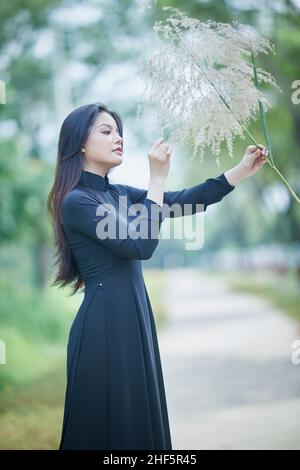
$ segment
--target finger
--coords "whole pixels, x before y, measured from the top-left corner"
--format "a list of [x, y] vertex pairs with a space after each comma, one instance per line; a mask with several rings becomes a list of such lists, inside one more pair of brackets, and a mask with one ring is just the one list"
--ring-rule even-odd
[[267, 147], [264, 146], [260, 144], [258, 146], [261, 150], [261, 152], [262, 156], [266, 156], [266, 158], [269, 154], [269, 152], [267, 148]]
[[261, 156], [261, 150], [260, 148], [256, 148], [256, 149], [252, 154], [252, 156], [257, 157], [257, 156]]
[[257, 149], [257, 147], [255, 145], [251, 146], [253, 145], [247, 147], [247, 151], [248, 153], [252, 153], [256, 151]]
[[154, 144], [154, 148], [156, 148], [163, 142], [163, 138], [160, 138], [156, 140]]
[[266, 147], [261, 144], [259, 144], [258, 147], [261, 151], [261, 154], [264, 155], [265, 155], [267, 149], [266, 148]]

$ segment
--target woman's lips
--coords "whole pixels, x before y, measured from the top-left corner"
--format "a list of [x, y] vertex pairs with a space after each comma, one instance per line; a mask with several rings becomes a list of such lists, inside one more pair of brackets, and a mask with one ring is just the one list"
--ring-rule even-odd
[[117, 153], [122, 154], [122, 150], [118, 149], [114, 150], [114, 152], [119, 152]]

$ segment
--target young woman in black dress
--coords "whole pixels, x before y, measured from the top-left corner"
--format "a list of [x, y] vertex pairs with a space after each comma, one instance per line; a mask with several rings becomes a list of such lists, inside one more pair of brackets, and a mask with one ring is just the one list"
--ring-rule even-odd
[[[172, 149], [160, 139], [154, 143], [148, 154], [150, 173], [148, 189], [141, 189], [128, 185], [111, 183], [108, 176], [110, 170], [122, 163], [123, 131], [120, 115], [99, 103], [79, 107], [69, 114], [63, 123], [60, 134], [55, 179], [48, 198], [48, 207], [53, 223], [58, 270], [53, 284], [62, 287], [69, 285], [73, 287], [72, 294], [84, 287], [84, 297], [70, 329], [67, 348], [67, 383], [60, 449], [112, 450], [119, 449], [171, 450], [172, 446], [161, 361], [154, 317], [142, 273], [141, 260], [149, 259], [158, 245], [161, 224], [165, 217], [174, 217], [167, 209], [174, 204], [181, 208], [188, 203], [194, 212], [217, 202], [234, 189], [237, 183], [255, 173], [265, 162], [265, 148], [248, 147], [243, 158], [237, 166], [220, 175], [188, 188], [177, 191], [163, 191], [169, 169]], [[147, 236], [138, 236], [137, 218]], [[107, 223], [112, 231], [106, 236]], [[138, 207], [140, 211], [130, 211], [130, 207]]]

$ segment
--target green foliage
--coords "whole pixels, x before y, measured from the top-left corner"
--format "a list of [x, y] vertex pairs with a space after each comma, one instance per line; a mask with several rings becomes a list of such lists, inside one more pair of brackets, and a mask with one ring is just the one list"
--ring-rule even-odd
[[1, 2], [0, 17], [0, 47], [7, 43], [10, 39], [15, 39], [24, 32], [25, 27], [30, 27], [36, 29], [38, 29], [46, 25], [49, 11], [61, 3], [61, 0], [28, 0], [25, 2], [21, 0], [11, 0], [9, 1]]
[[80, 301], [79, 295], [73, 299], [67, 297], [66, 293], [53, 288], [40, 291], [24, 283], [13, 283], [8, 279], [1, 278], [0, 283], [0, 337], [6, 346], [6, 364], [0, 367], [0, 389], [5, 389], [31, 381], [53, 367], [53, 362], [62, 356], [65, 352], [68, 332], [70, 325]]
[[63, 417], [63, 408], [66, 379], [66, 366], [65, 361], [60, 359], [59, 361], [53, 362], [51, 369], [28, 383], [24, 384], [18, 389], [6, 389], [5, 394], [2, 389], [0, 408], [0, 449], [16, 449], [20, 450], [37, 449], [58, 449]]

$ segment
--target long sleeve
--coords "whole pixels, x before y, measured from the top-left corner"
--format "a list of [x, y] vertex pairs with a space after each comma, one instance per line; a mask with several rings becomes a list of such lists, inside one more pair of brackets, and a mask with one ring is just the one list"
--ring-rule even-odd
[[[61, 208], [61, 212], [62, 222], [65, 229], [77, 232], [91, 237], [101, 243], [107, 248], [123, 256], [135, 259], [149, 259], [152, 255], [159, 241], [159, 233], [162, 220], [161, 207], [156, 202], [146, 198], [143, 202], [143, 208], [139, 216], [129, 223], [126, 214], [123, 215], [111, 206], [104, 203], [100, 203], [93, 195], [72, 191], [65, 196]], [[109, 230], [104, 229], [108, 226]], [[137, 230], [139, 226], [141, 230]]]
[[[176, 191], [165, 191], [163, 199], [164, 210], [163, 211], [163, 218], [167, 217], [171, 218], [186, 215], [190, 215], [199, 212], [206, 211], [207, 206], [221, 201], [223, 197], [235, 189], [235, 186], [230, 185], [223, 172], [221, 175], [213, 178], [209, 178], [202, 183], [195, 185], [191, 187]], [[132, 204], [143, 202], [148, 192], [146, 189], [141, 189], [126, 185], [118, 185], [124, 187], [130, 198]], [[173, 212], [170, 208], [175, 204], [182, 210]]]

